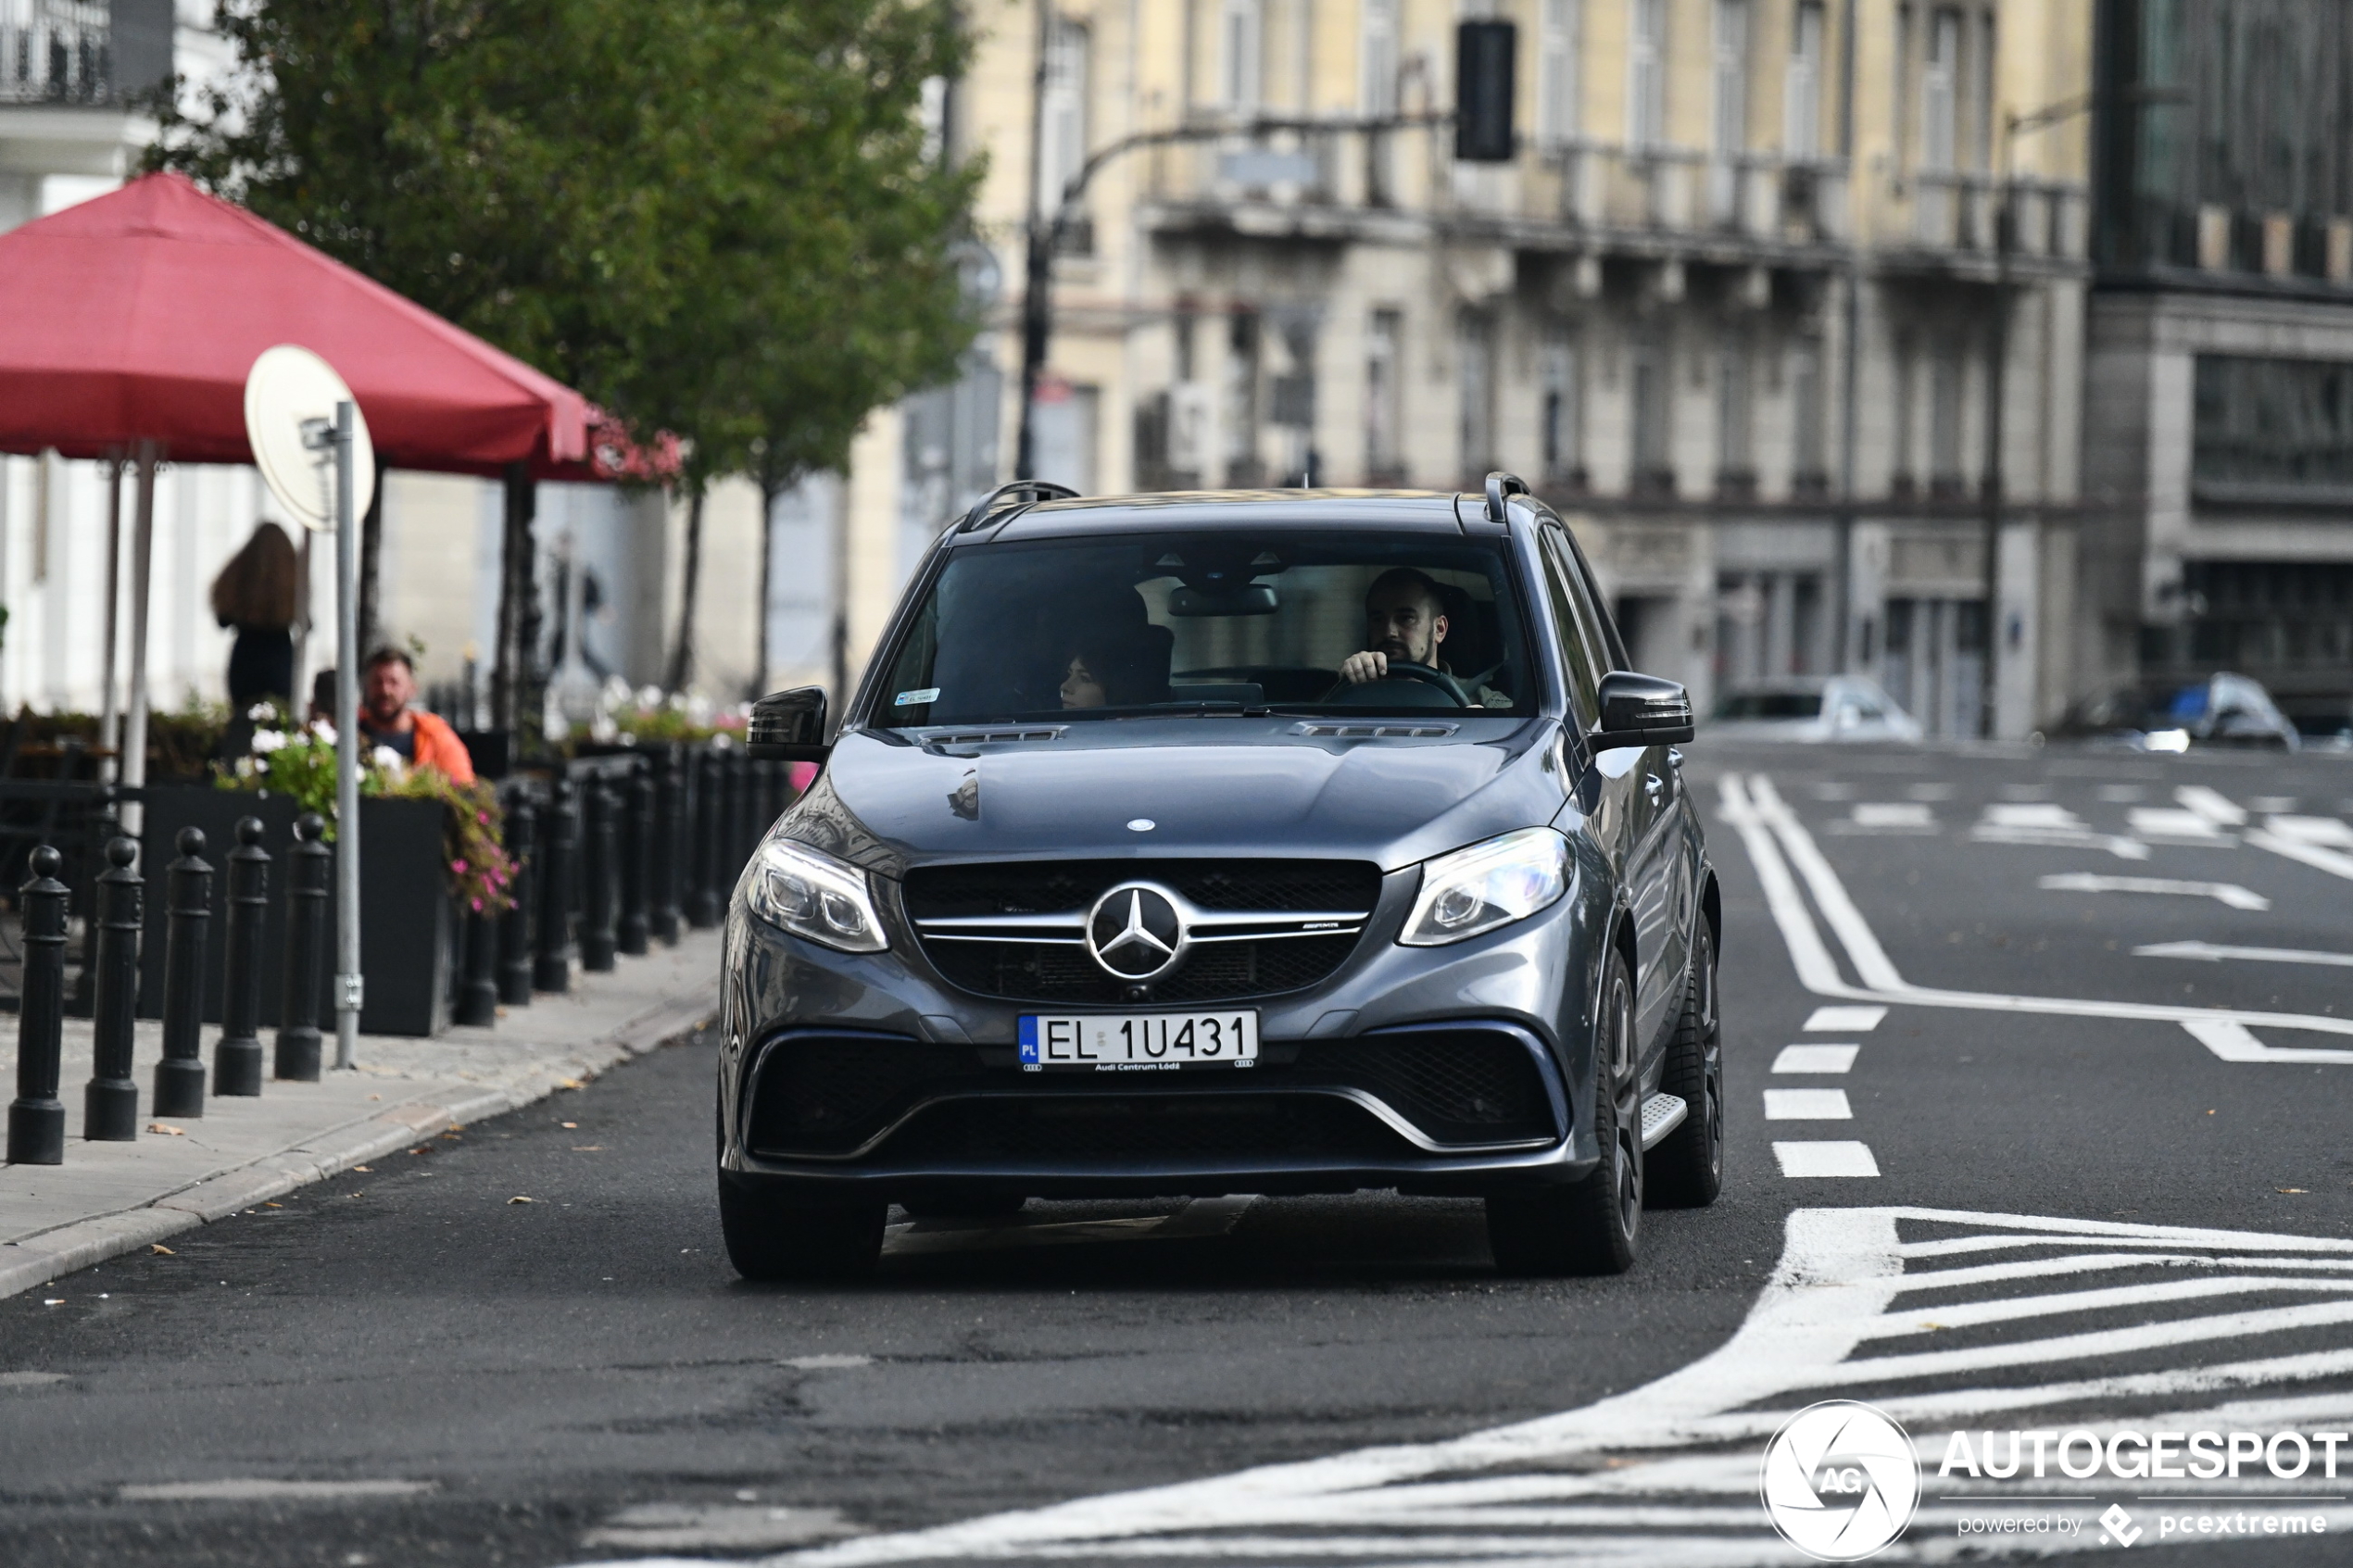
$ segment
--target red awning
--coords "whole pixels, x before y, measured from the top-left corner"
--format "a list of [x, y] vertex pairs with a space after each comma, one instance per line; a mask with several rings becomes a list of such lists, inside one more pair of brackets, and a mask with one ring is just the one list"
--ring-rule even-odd
[[255, 359], [274, 344], [295, 343], [321, 354], [355, 391], [383, 466], [495, 475], [518, 461], [544, 479], [615, 478], [611, 439], [597, 432], [601, 416], [582, 395], [176, 173], [143, 176], [118, 191], [0, 235], [0, 270], [7, 303], [0, 314], [0, 450], [96, 458], [153, 439], [177, 462], [250, 462], [243, 415], [244, 381]]

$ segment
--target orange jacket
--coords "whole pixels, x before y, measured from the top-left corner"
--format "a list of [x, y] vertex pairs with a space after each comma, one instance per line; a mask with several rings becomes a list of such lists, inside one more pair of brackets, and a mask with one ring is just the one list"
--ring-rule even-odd
[[469, 751], [453, 728], [438, 715], [418, 709], [410, 714], [413, 721], [414, 766], [437, 768], [457, 784], [467, 786], [476, 781]]

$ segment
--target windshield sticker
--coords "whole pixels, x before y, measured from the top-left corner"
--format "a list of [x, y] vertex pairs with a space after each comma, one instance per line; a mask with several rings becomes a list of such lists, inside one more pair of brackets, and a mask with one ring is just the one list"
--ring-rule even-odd
[[937, 700], [941, 696], [941, 688], [930, 687], [899, 693], [894, 700], [894, 707], [906, 707], [928, 704]]

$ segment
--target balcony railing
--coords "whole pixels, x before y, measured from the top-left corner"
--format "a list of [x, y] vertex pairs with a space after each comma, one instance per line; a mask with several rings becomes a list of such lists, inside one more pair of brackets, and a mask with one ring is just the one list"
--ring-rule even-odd
[[111, 101], [115, 93], [109, 7], [88, 0], [0, 0], [0, 104], [98, 104]]
[[[1993, 255], [1998, 243], [1996, 220], [2004, 181], [1983, 172], [1922, 171], [1911, 176], [1912, 232], [1917, 244], [1931, 249]], [[2082, 186], [2015, 178], [2007, 182], [2014, 224], [2013, 253], [2022, 257], [2079, 260], [2085, 255], [2086, 197]]]
[[1546, 158], [1560, 169], [1559, 216], [1581, 228], [1715, 233], [1760, 243], [1809, 245], [1843, 243], [1848, 232], [1846, 168], [1843, 163], [1758, 154], [1722, 156], [1680, 147], [1635, 147], [1592, 143], [1567, 143], [1550, 149]]

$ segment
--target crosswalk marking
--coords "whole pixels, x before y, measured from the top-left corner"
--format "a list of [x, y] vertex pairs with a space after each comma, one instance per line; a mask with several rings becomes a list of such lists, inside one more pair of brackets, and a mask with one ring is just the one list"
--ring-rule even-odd
[[2269, 910], [2271, 899], [2237, 884], [2150, 877], [2101, 875], [2095, 873], [2073, 872], [2042, 876], [2037, 885], [2045, 890], [2089, 892], [2119, 892], [2209, 897], [2233, 908], [2257, 911]]
[[[985, 1516], [926, 1530], [847, 1539], [782, 1560], [805, 1568], [952, 1561], [1021, 1564], [1177, 1561], [1352, 1565], [1564, 1563], [1677, 1568], [1762, 1568], [1798, 1561], [1769, 1528], [1755, 1495], [1763, 1445], [1794, 1411], [1823, 1397], [1865, 1399], [1906, 1424], [1931, 1474], [1956, 1429], [2337, 1430], [2353, 1418], [2353, 1241], [1932, 1208], [1803, 1208], [1789, 1215], [1780, 1261], [1737, 1333], [1713, 1353], [1648, 1384], [1558, 1414], [1425, 1444], [1390, 1444], [1167, 1486]], [[2075, 1480], [2056, 1473], [2031, 1483], [1949, 1478], [1885, 1560], [1945, 1562], [1959, 1521], [2015, 1508], [2028, 1490], [2037, 1510], [2095, 1516], [2120, 1490], [2113, 1477]], [[2248, 1477], [2186, 1487], [2226, 1508], [2322, 1490], [2332, 1496], [2298, 1504], [2326, 1517], [2329, 1535], [2353, 1527], [2353, 1506], [2334, 1487]], [[2105, 1549], [2095, 1526], [2036, 1543], [2036, 1555]], [[1935, 1336], [1966, 1331], [1967, 1344], [1943, 1348]]]
[[1793, 1044], [1782, 1047], [1770, 1070], [1775, 1073], [1811, 1073], [1842, 1074], [1850, 1072], [1860, 1047], [1854, 1044]]
[[1853, 1120], [1853, 1114], [1845, 1091], [1838, 1088], [1803, 1088], [1799, 1089], [1768, 1089], [1764, 1091], [1765, 1113], [1768, 1121], [1835, 1120], [1840, 1121]]
[[1869, 1147], [1861, 1141], [1777, 1141], [1771, 1146], [1784, 1178], [1877, 1178], [1881, 1174]]
[[1867, 1006], [1826, 1005], [1816, 1008], [1803, 1026], [1806, 1032], [1869, 1032], [1876, 1029], [1889, 1010], [1884, 1006], [1874, 1005]]

